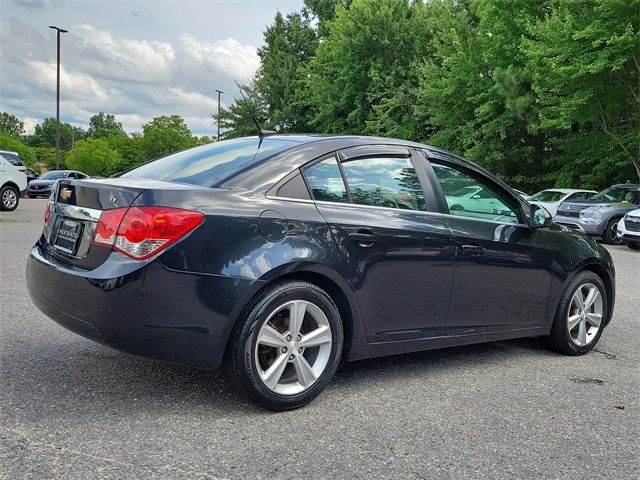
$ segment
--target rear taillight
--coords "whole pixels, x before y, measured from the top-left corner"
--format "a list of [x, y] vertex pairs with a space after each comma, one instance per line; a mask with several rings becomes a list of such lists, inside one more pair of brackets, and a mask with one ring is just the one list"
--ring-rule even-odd
[[141, 207], [119, 208], [102, 212], [93, 239], [94, 244], [111, 247], [135, 259], [142, 260], [158, 253], [198, 227], [204, 220], [204, 215], [200, 212], [164, 207], [145, 206]]

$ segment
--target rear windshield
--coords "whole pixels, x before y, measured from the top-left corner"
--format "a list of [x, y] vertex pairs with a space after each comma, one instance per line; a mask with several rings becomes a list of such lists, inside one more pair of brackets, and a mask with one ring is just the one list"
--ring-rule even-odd
[[534, 195], [529, 198], [529, 200], [545, 202], [557, 202], [561, 200], [567, 193], [555, 191], [541, 191]]
[[14, 153], [2, 152], [1, 155], [13, 165], [16, 166], [23, 166], [23, 164], [20, 159], [18, 154]]
[[279, 139], [266, 139], [261, 142], [256, 138], [244, 138], [218, 142], [177, 153], [152, 161], [121, 175], [130, 178], [143, 178], [184, 183], [208, 187], [219, 185], [221, 181], [250, 166], [294, 146], [298, 142]]
[[614, 202], [620, 202], [625, 201], [630, 202], [634, 201], [640, 193], [640, 189], [636, 188], [610, 187], [590, 198], [593, 200], [605, 201]]

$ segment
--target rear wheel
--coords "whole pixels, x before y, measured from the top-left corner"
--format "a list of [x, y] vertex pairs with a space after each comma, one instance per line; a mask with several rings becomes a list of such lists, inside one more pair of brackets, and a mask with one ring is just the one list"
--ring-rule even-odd
[[258, 406], [275, 411], [291, 410], [307, 404], [320, 394], [332, 379], [338, 366], [343, 344], [343, 333], [341, 320], [337, 308], [328, 294], [313, 284], [299, 281], [286, 281], [275, 285], [258, 294], [246, 309], [233, 333], [226, 354], [224, 369], [226, 378], [233, 387]]
[[16, 209], [18, 205], [19, 201], [19, 193], [17, 189], [9, 185], [4, 187], [0, 191], [0, 209], [4, 211], [12, 211]]
[[606, 244], [615, 245], [619, 245], [622, 243], [622, 239], [618, 237], [617, 225], [621, 218], [613, 218], [608, 223], [605, 231], [603, 236], [603, 240]]
[[561, 298], [550, 334], [547, 338], [548, 345], [555, 350], [568, 355], [581, 355], [586, 353], [595, 346], [601, 335], [607, 315], [607, 303], [606, 292], [603, 282], [595, 273], [588, 271], [582, 271], [576, 275], [567, 287]]

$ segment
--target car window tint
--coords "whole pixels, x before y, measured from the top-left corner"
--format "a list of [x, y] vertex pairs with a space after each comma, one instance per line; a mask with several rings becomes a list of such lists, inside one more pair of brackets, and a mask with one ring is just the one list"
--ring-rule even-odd
[[443, 165], [431, 164], [441, 185], [451, 214], [461, 216], [510, 223], [519, 223], [518, 214], [519, 209], [515, 201], [495, 188], [488, 179], [484, 179], [470, 174], [463, 170]]
[[424, 196], [415, 170], [409, 158], [405, 157], [397, 158], [392, 157], [386, 158], [361, 158], [347, 161], [342, 164], [351, 195], [353, 203], [373, 206], [423, 211], [426, 209]]
[[314, 199], [320, 201], [325, 201], [345, 203], [349, 201], [341, 173], [335, 157], [331, 157], [310, 167], [305, 170], [305, 175]]
[[569, 201], [578, 201], [585, 200], [590, 198], [594, 195], [593, 193], [585, 192], [578, 192], [569, 196], [566, 200]]

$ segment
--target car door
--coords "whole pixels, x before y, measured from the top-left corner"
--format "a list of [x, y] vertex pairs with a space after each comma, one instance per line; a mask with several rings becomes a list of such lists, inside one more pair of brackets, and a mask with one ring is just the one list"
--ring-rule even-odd
[[[451, 299], [448, 309], [447, 335], [460, 335], [541, 327], [545, 319], [550, 286], [553, 256], [552, 251], [539, 247], [533, 247], [532, 235], [538, 234], [528, 226], [523, 209], [523, 203], [503, 185], [480, 170], [448, 156], [426, 152], [429, 157], [428, 171], [436, 190], [442, 195], [441, 204], [444, 209], [446, 222], [453, 232], [456, 248], [456, 261]], [[483, 203], [477, 207], [470, 205], [468, 209], [447, 211], [446, 196], [462, 187], [480, 185], [484, 193]], [[486, 203], [488, 195], [494, 198], [493, 208], [487, 212]]]
[[424, 192], [422, 186], [426, 179], [425, 171], [415, 168], [410, 149], [402, 147], [358, 147], [341, 151], [305, 169], [304, 174], [318, 209], [328, 223], [335, 240], [344, 257], [345, 275], [356, 292], [368, 340], [374, 342], [423, 338], [443, 335], [454, 264], [454, 248], [453, 237], [440, 214], [435, 212], [435, 196], [431, 190]]

